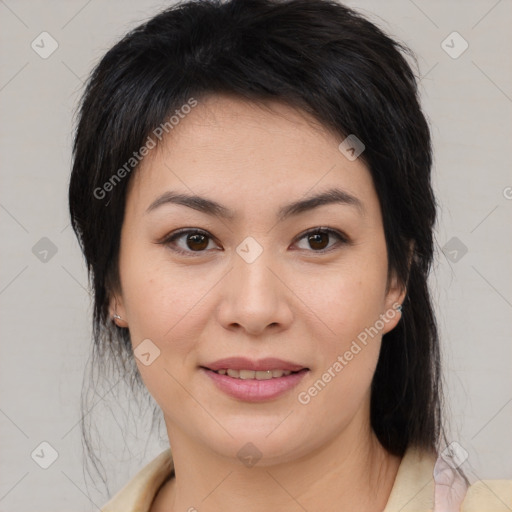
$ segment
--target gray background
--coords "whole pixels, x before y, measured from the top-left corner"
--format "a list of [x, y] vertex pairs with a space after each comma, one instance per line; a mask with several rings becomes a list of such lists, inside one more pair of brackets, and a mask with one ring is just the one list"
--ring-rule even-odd
[[[109, 498], [100, 485], [98, 490], [84, 474], [79, 419], [82, 376], [90, 349], [90, 305], [85, 268], [68, 219], [67, 199], [73, 112], [88, 73], [104, 52], [126, 32], [169, 3], [149, 1], [0, 1], [1, 73], [0, 77], [1, 157], [0, 229], [1, 241], [0, 289], [2, 350], [0, 374], [0, 511], [95, 511]], [[435, 149], [434, 185], [441, 206], [437, 238], [437, 261], [431, 278], [442, 337], [451, 422], [450, 441], [456, 441], [470, 454], [463, 466], [474, 480], [480, 478], [512, 478], [512, 413], [511, 342], [512, 282], [510, 269], [512, 196], [511, 153], [512, 69], [506, 56], [511, 50], [512, 5], [510, 0], [446, 1], [347, 1], [415, 51], [419, 59], [422, 101], [432, 127]], [[123, 425], [129, 408], [115, 409], [116, 394], [105, 392], [98, 396], [92, 413], [103, 439], [100, 446], [111, 489], [115, 492], [128, 478], [166, 447], [167, 441], [162, 427], [149, 438], [148, 413], [132, 421], [127, 431]], [[49, 38], [41, 44], [43, 30], [59, 43], [56, 51], [44, 59], [30, 47], [33, 40], [41, 53], [51, 48]], [[47, 470], [39, 466], [51, 461], [51, 449], [39, 444], [46, 441], [59, 455]], [[455, 59], [463, 41], [450, 34], [456, 30], [470, 46]]]

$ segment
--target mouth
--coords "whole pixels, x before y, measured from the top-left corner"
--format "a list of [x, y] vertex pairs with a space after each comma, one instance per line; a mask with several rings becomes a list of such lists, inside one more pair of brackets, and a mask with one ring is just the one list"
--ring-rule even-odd
[[207, 376], [217, 389], [235, 399], [246, 402], [261, 402], [275, 400], [285, 395], [299, 384], [300, 381], [310, 372], [310, 368], [303, 368], [295, 371], [278, 369], [268, 370], [255, 370], [220, 368], [215, 370], [207, 367], [201, 366], [200, 371]]
[[244, 380], [267, 380], [286, 377], [292, 374], [295, 374], [309, 370], [309, 368], [305, 368], [295, 371], [278, 369], [268, 370], [259, 370], [259, 371], [244, 369], [236, 369], [226, 368], [215, 370], [205, 367], [200, 367], [220, 375], [226, 375], [232, 378]]

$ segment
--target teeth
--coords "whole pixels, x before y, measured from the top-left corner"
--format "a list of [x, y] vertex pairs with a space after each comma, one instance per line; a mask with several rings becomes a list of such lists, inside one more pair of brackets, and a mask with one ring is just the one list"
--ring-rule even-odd
[[275, 369], [277, 370], [259, 371], [246, 370], [224, 369], [219, 369], [216, 373], [223, 375], [227, 375], [231, 377], [245, 380], [249, 379], [264, 380], [268, 380], [272, 378], [277, 378], [290, 375], [292, 372], [288, 370], [283, 370]]

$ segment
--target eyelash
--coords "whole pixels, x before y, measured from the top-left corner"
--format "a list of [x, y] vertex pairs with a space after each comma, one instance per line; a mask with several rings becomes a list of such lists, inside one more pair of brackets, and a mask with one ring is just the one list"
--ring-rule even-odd
[[[174, 241], [188, 234], [196, 234], [203, 235], [211, 240], [215, 240], [208, 232], [197, 229], [189, 229], [186, 228], [175, 231], [157, 243], [168, 246], [174, 252], [185, 255], [194, 257], [199, 256], [208, 251], [205, 250], [197, 251], [184, 250], [171, 246]], [[351, 243], [348, 237], [339, 231], [326, 227], [317, 227], [309, 230], [303, 233], [296, 238], [295, 243], [312, 234], [327, 234], [335, 236], [339, 242], [330, 248], [319, 250], [312, 250], [311, 252], [318, 254], [323, 254], [331, 251], [339, 245], [345, 245]]]

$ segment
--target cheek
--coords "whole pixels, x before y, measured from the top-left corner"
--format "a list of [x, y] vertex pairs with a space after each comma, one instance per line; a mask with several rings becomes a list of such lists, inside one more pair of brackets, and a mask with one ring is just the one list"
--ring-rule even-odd
[[[147, 389], [162, 409], [171, 403], [174, 410], [183, 410], [190, 405], [190, 398], [179, 383], [187, 381], [188, 361], [197, 361], [198, 342], [204, 329], [208, 315], [202, 314], [201, 299], [209, 286], [193, 286], [204, 281], [192, 280], [190, 271], [171, 269], [170, 264], [164, 265], [156, 257], [153, 261], [148, 257], [138, 257], [133, 253], [122, 267], [121, 271], [124, 303], [129, 320], [130, 335], [138, 368], [142, 379]], [[137, 356], [139, 344], [147, 343], [150, 339], [150, 347], [158, 356], [147, 366]]]
[[327, 339], [335, 339], [337, 344], [345, 342], [355, 337], [366, 328], [372, 326], [379, 317], [384, 305], [386, 273], [385, 266], [375, 258], [369, 258], [363, 256], [348, 261], [324, 274], [318, 273], [315, 279], [304, 279], [298, 293], [303, 297], [304, 304], [309, 307], [322, 322]]
[[189, 346], [188, 339], [197, 339], [196, 333], [201, 330], [201, 301], [206, 289], [211, 288], [206, 284], [207, 275], [202, 276], [199, 267], [191, 268], [173, 268], [165, 258], [165, 252], [160, 249], [147, 251], [135, 249], [126, 254], [126, 258], [120, 260], [120, 268], [124, 301], [133, 345], [135, 346], [143, 340], [148, 338], [152, 340], [164, 351], [167, 344], [172, 343], [173, 351], [180, 352]]
[[319, 354], [319, 364], [310, 383], [310, 388], [300, 390], [306, 393], [304, 400], [311, 399], [316, 409], [332, 411], [332, 421], [344, 423], [352, 417], [360, 407], [369, 391], [379, 356], [381, 344], [381, 333], [375, 326], [381, 311], [382, 297], [370, 280], [348, 279], [336, 285], [324, 286], [323, 291], [316, 299], [317, 304], [323, 307], [322, 321], [316, 325], [326, 325], [325, 329], [320, 327], [316, 334], [316, 343]]
[[307, 303], [319, 318], [317, 336], [317, 343], [322, 353], [320, 358], [322, 365], [318, 370], [322, 383], [328, 382], [331, 390], [328, 394], [334, 400], [340, 400], [344, 403], [361, 400], [370, 385], [379, 356], [382, 333], [382, 326], [379, 320], [384, 304], [386, 269], [386, 262], [373, 256], [368, 257], [362, 254], [343, 267], [338, 269], [325, 279], [320, 279], [317, 286], [313, 287], [310, 281], [305, 282], [303, 292], [308, 294]]

